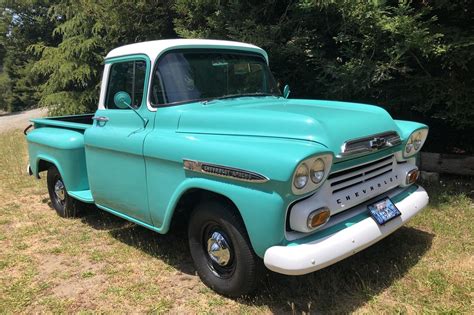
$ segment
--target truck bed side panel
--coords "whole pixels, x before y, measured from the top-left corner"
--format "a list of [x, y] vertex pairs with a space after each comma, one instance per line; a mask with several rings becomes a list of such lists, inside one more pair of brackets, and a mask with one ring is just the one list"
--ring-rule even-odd
[[56, 127], [69, 129], [80, 130], [84, 130], [92, 126], [93, 122], [92, 118], [94, 114], [85, 114], [81, 115], [75, 115], [52, 117], [32, 119], [31, 121], [34, 125], [36, 129], [43, 127]]

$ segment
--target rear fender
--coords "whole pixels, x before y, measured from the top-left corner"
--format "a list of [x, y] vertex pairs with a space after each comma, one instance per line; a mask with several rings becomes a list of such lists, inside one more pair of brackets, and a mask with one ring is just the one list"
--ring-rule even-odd
[[86, 167], [83, 133], [71, 130], [56, 128], [40, 128], [32, 131], [27, 135], [29, 158], [32, 173], [39, 178], [40, 167], [40, 161], [45, 161], [56, 166], [62, 177], [67, 190], [71, 191], [84, 190], [89, 189]]

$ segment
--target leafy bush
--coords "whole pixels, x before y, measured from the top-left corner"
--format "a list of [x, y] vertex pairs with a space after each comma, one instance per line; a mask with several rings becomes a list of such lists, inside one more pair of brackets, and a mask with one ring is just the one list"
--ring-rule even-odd
[[[50, 107], [55, 114], [76, 113], [95, 110], [97, 101], [103, 57], [111, 49], [117, 46], [140, 41], [175, 37], [228, 39], [253, 43], [269, 51], [271, 66], [280, 82], [292, 85], [292, 97], [333, 99], [377, 104], [389, 109], [395, 118], [420, 120], [434, 127], [429, 145], [437, 151], [451, 151], [458, 147], [462, 150], [473, 151], [473, 142], [470, 136], [474, 131], [474, 26], [474, 2], [467, 0], [396, 1], [372, 0], [305, 0], [293, 1], [271, 0], [253, 1], [165, 0], [116, 1], [110, 0], [19, 0], [20, 5], [3, 6], [2, 24], [8, 31], [0, 43], [0, 59], [3, 47], [7, 49], [3, 61], [5, 76], [0, 79], [0, 90], [5, 91], [10, 109], [28, 107], [38, 99], [41, 105]], [[39, 27], [35, 34], [49, 33], [42, 38], [26, 35], [32, 27]], [[457, 143], [451, 143], [453, 136]]]

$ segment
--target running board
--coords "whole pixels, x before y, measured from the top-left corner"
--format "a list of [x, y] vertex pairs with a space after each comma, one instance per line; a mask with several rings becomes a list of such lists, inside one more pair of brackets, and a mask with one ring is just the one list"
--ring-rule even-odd
[[83, 190], [79, 191], [68, 191], [68, 194], [72, 197], [80, 201], [87, 203], [94, 203], [94, 199], [93, 198], [90, 190]]

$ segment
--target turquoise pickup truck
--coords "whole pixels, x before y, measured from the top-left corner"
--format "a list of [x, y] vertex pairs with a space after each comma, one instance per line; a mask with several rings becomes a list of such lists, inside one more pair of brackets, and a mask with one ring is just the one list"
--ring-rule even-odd
[[106, 55], [98, 109], [94, 114], [32, 119], [34, 129], [27, 134], [29, 157], [28, 173], [37, 177], [42, 171], [47, 171], [47, 183], [52, 205], [61, 217], [75, 217], [85, 203], [94, 204], [101, 209], [159, 233], [167, 233], [175, 220], [187, 223], [190, 253], [198, 273], [204, 283], [221, 294], [234, 297], [249, 294], [255, 287], [262, 267], [287, 275], [301, 275], [329, 266], [377, 242], [396, 230], [428, 204], [428, 194], [416, 183], [419, 173], [415, 160], [427, 137], [428, 127], [420, 123], [395, 120], [382, 108], [363, 104], [318, 100], [290, 99], [287, 85], [281, 92], [270, 71], [267, 52], [253, 45], [230, 41], [176, 39], [138, 43], [116, 48]]

